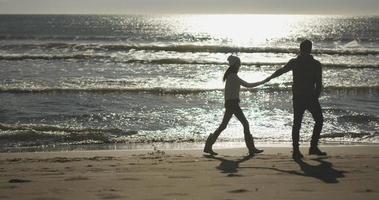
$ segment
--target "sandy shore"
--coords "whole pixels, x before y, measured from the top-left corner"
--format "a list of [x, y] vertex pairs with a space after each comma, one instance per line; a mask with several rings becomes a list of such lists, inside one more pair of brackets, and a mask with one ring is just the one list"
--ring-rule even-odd
[[[225, 200], [230, 199], [308, 199], [344, 199], [379, 199], [379, 146], [346, 146], [322, 147], [330, 156], [322, 158], [307, 155], [302, 162], [295, 162], [290, 157], [290, 148], [282, 147], [264, 147], [265, 153], [251, 158], [245, 157], [247, 149], [217, 149], [220, 155], [213, 157], [204, 157], [201, 150], [174, 150], [100, 151], [51, 152], [45, 153], [0, 153], [0, 199], [56, 200], [91, 199], [141, 199], [145, 200], [184, 199], [204, 200], [209, 199]], [[305, 154], [307, 149], [301, 149]]]

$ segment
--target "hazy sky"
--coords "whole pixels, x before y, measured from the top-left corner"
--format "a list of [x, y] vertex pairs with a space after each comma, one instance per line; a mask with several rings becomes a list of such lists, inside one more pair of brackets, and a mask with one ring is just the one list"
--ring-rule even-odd
[[132, 14], [177, 13], [256, 13], [279, 14], [361, 14], [359, 15], [379, 14], [379, 0], [0, 0], [0, 14], [28, 13], [37, 14]]

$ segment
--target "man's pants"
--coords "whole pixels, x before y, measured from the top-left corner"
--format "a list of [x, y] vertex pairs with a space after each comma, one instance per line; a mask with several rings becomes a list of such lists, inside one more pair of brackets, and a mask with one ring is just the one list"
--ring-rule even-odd
[[292, 135], [293, 147], [295, 148], [299, 148], [299, 134], [303, 117], [305, 110], [307, 110], [311, 113], [313, 118], [315, 122], [313, 133], [311, 141], [311, 147], [316, 147], [318, 144], [319, 139], [323, 124], [323, 117], [321, 107], [319, 102], [317, 98], [312, 98], [301, 96], [294, 96], [293, 101], [294, 120], [293, 121]]

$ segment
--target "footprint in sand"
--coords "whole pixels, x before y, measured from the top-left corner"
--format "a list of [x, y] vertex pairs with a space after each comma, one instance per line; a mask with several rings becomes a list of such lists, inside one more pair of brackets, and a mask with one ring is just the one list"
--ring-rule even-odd
[[376, 192], [374, 190], [370, 189], [366, 189], [362, 190], [359, 190], [355, 192], [362, 193], [367, 193]]
[[88, 177], [78, 176], [74, 176], [76, 177], [72, 177], [64, 179], [64, 181], [78, 181], [85, 180], [89, 180], [89, 178]]
[[11, 179], [7, 182], [12, 183], [23, 183], [32, 182], [30, 180], [22, 179]]
[[235, 190], [227, 191], [230, 193], [244, 193], [249, 191], [245, 189], [239, 189]]

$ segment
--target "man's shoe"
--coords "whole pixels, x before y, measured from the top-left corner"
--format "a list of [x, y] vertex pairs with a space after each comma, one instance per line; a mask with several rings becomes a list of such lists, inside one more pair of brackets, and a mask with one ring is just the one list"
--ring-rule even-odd
[[204, 148], [203, 152], [206, 153], [210, 154], [211, 155], [219, 155], [210, 148]]
[[252, 156], [256, 154], [262, 153], [264, 150], [260, 149], [258, 149], [254, 147], [253, 149], [249, 150], [249, 155]]
[[292, 158], [295, 160], [298, 160], [303, 158], [304, 157], [299, 150], [294, 150], [292, 154]]
[[309, 155], [315, 155], [322, 156], [326, 156], [327, 154], [326, 152], [322, 152], [317, 146], [315, 147], [310, 147], [309, 150]]

